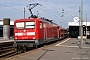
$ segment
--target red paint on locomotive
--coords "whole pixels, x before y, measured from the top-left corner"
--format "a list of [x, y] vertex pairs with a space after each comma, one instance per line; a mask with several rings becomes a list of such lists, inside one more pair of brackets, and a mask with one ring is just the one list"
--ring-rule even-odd
[[51, 22], [45, 21], [43, 19], [39, 18], [27, 18], [23, 19], [18, 19], [14, 21], [14, 39], [16, 43], [16, 48], [17, 46], [17, 45], [28, 46], [28, 44], [30, 48], [31, 47], [35, 46], [49, 42], [59, 40], [57, 39], [61, 39], [59, 38], [66, 36], [64, 34], [64, 30], [66, 30], [62, 28], [55, 24]]

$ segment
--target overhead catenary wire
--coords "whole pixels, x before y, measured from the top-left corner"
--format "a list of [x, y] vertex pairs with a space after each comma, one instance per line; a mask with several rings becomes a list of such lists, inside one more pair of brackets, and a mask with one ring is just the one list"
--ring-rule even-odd
[[26, 8], [24, 6], [23, 9], [12, 7], [14, 6], [7, 5], [3, 3], [0, 3], [0, 5], [7, 7], [11, 9], [18, 10], [16, 11], [21, 11], [25, 13], [28, 13], [28, 11], [24, 9]]
[[[17, 8], [7, 5], [6, 5], [2, 3], [0, 3], [0, 5], [11, 8], [19, 11], [24, 11], [22, 10]], [[26, 1], [32, 3], [30, 1], [26, 0]], [[44, 8], [43, 10], [45, 11]], [[21, 1], [22, 0], [20, 0], [20, 1]], [[25, 12], [26, 12], [26, 11], [25, 10]], [[46, 12], [47, 12], [47, 11], [46, 10]]]
[[[51, 10], [47, 8], [42, 5], [42, 7], [40, 7], [41, 9], [48, 13], [49, 13], [54, 16], [60, 19], [60, 18], [57, 14], [53, 13], [53, 10], [51, 13]], [[26, 0], [24, 0], [28, 2], [30, 1]], [[31, 1], [36, 2], [34, 0]]]
[[[47, 8], [42, 5], [42, 7], [40, 7], [43, 11], [48, 13], [60, 19], [57, 14], [53, 13], [53, 11], [51, 11], [51, 10]], [[16, 8], [2, 3], [0, 3], [0, 5], [4, 5], [3, 6], [11, 8], [19, 11], [24, 11], [22, 9]], [[32, 2], [28, 0], [24, 0], [26, 1], [30, 3]], [[34, 0], [31, 1], [36, 2]], [[21, 1], [23, 0], [19, 0]], [[26, 12], [26, 11], [25, 10], [25, 12]]]
[[[55, 7], [53, 7], [55, 10], [53, 13], [55, 13], [56, 14], [56, 12], [60, 13], [59, 11], [57, 11], [57, 9]], [[52, 3], [46, 0], [45, 1], [48, 3], [51, 4], [52, 6], [54, 5], [51, 4]], [[57, 14], [59, 16], [59, 15]], [[55, 4], [54, 4], [55, 5]], [[55, 12], [56, 11], [56, 12]]]
[[[52, 4], [54, 4], [55, 5], [55, 7], [53, 7], [58, 14], [60, 20], [61, 17], [64, 17], [64, 12], [65, 12], [64, 8], [59, 7], [59, 5], [57, 4], [52, 0], [52, 4], [49, 1], [45, 1], [47, 2], [53, 6]], [[58, 9], [55, 8], [58, 7]], [[58, 10], [60, 8], [60, 10]]]
[[15, 8], [8, 5], [7, 5], [0, 3], [0, 5], [7, 7], [20, 11], [23, 11], [21, 9]]

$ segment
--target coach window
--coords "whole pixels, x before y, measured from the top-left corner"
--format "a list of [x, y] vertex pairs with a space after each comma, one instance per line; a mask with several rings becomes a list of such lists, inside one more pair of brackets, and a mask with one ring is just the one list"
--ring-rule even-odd
[[40, 22], [40, 28], [42, 28], [42, 22]]

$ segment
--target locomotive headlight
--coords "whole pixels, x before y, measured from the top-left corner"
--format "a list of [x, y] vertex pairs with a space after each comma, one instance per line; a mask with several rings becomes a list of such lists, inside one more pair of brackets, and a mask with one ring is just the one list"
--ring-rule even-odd
[[17, 37], [14, 38], [17, 39]]
[[35, 39], [35, 37], [32, 38]]

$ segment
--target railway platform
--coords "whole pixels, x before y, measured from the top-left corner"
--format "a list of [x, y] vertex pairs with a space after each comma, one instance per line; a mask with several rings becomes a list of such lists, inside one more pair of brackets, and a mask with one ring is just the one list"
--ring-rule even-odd
[[2, 38], [4, 37], [0, 37], [0, 44], [6, 43], [9, 42], [14, 42], [14, 39], [13, 38], [7, 39]]
[[34, 51], [30, 51], [19, 55], [8, 58], [5, 60], [90, 60], [90, 40], [88, 39], [89, 40], [84, 40], [82, 46], [82, 48], [80, 48], [80, 40], [78, 40], [75, 38], [70, 38], [63, 40], [63, 41], [51, 46], [41, 48]]

